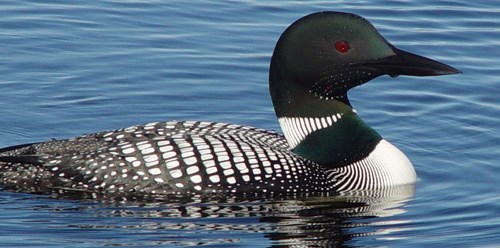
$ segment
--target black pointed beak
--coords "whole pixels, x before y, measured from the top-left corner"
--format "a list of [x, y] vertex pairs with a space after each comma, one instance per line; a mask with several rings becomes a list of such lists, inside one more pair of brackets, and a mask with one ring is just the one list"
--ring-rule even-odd
[[401, 75], [420, 76], [430, 76], [445, 75], [461, 73], [461, 71], [455, 68], [434, 60], [392, 47], [395, 55], [384, 58], [363, 62], [360, 64], [376, 69], [383, 74], [387, 74], [393, 76]]

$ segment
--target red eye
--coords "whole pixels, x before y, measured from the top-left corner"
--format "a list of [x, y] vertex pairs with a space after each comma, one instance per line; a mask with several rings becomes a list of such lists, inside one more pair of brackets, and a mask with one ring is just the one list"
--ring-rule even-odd
[[335, 47], [337, 51], [341, 53], [345, 53], [349, 51], [350, 49], [349, 43], [346, 41], [339, 41], [335, 43]]

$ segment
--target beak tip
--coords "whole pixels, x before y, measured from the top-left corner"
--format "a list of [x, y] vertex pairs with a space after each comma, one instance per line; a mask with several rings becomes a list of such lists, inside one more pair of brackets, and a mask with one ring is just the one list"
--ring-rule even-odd
[[421, 76], [433, 76], [446, 75], [459, 74], [464, 73], [458, 69], [448, 65], [425, 57], [394, 48], [397, 55], [403, 63], [399, 66], [405, 69], [406, 75]]
[[464, 72], [456, 68], [449, 66], [448, 70], [444, 70], [438, 75], [446, 75], [461, 74]]

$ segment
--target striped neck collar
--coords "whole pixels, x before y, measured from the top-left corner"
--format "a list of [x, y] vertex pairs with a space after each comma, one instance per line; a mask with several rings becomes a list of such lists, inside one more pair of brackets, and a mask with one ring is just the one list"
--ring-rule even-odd
[[293, 149], [305, 139], [308, 135], [321, 129], [331, 127], [338, 121], [343, 117], [343, 113], [337, 113], [332, 115], [323, 117], [282, 117], [278, 119], [281, 127], [283, 131], [285, 137], [291, 149]]
[[304, 101], [295, 109], [297, 114], [290, 114], [279, 116], [278, 119], [286, 139], [292, 151], [297, 154], [307, 159], [329, 168], [334, 168], [351, 164], [365, 158], [372, 151], [382, 138], [379, 134], [361, 120], [354, 109], [350, 106], [340, 101], [334, 100], [325, 100], [318, 99], [313, 101]]

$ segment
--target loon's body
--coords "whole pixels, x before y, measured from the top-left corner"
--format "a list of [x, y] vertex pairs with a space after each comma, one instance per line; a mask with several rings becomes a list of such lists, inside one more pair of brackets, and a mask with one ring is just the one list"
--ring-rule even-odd
[[276, 113], [284, 135], [255, 128], [221, 123], [197, 122], [159, 122], [61, 140], [14, 146], [0, 149], [0, 186], [27, 192], [84, 192], [115, 195], [226, 194], [281, 194], [326, 195], [344, 191], [374, 189], [389, 186], [414, 183], [416, 179], [414, 168], [406, 156], [361, 120], [351, 106], [347, 97], [348, 90], [381, 75], [411, 75], [422, 76], [452, 74], [460, 71], [441, 63], [399, 50], [386, 41], [367, 20], [353, 14], [337, 12], [320, 12], [301, 18], [289, 27], [279, 39], [272, 57], [270, 71], [270, 91]]

